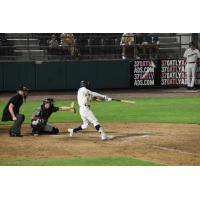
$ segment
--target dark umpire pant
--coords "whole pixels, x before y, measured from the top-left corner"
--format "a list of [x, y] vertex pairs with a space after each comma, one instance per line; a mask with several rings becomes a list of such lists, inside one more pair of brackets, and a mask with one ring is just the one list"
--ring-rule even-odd
[[14, 121], [13, 125], [10, 130], [10, 135], [13, 136], [17, 136], [21, 134], [21, 126], [25, 119], [25, 116], [22, 114], [17, 114], [16, 116], [17, 120], [15, 121]]

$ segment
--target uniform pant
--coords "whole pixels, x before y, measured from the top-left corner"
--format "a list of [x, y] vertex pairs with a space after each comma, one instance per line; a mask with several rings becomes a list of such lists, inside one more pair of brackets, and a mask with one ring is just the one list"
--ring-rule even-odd
[[15, 121], [14, 121], [13, 125], [10, 130], [11, 134], [15, 134], [20, 135], [21, 133], [21, 126], [25, 119], [25, 116], [22, 114], [16, 114], [16, 116], [17, 120]]
[[[43, 124], [45, 125], [39, 126], [37, 125], [40, 125], [41, 121], [40, 123], [40, 119], [36, 119], [38, 120], [33, 120], [31, 124], [32, 128], [36, 127], [39, 129], [36, 131], [50, 133], [55, 133], [55, 127], [54, 127], [51, 125], [47, 123]], [[57, 134], [57, 131], [56, 132]]]
[[196, 67], [196, 63], [188, 63], [186, 66], [187, 81], [187, 86], [190, 87], [194, 87], [195, 79]]
[[98, 124], [99, 126], [99, 123], [97, 119], [94, 115], [92, 111], [91, 111], [89, 107], [85, 106], [81, 106], [83, 107], [80, 107], [80, 115], [83, 121], [83, 124], [81, 126], [82, 129], [86, 129], [88, 127], [89, 123], [92, 123], [94, 126], [95, 128]]
[[122, 46], [122, 56], [129, 58], [133, 58], [134, 56], [134, 46]]

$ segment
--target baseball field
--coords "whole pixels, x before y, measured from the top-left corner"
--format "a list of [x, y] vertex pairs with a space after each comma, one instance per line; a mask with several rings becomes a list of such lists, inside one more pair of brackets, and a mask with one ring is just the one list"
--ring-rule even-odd
[[[41, 105], [41, 100], [48, 95], [56, 99], [56, 106], [60, 106], [69, 105], [72, 100], [75, 100], [77, 111], [78, 107], [74, 92], [66, 94], [31, 94], [26, 103], [22, 106], [21, 113], [25, 114], [26, 119], [22, 129], [23, 138], [12, 138], [8, 136], [8, 132], [11, 122], [6, 123], [0, 122], [0, 165], [23, 166], [32, 165], [47, 166], [51, 165], [84, 166], [144, 166], [167, 165], [200, 165], [200, 93], [198, 90], [193, 92], [184, 90], [172, 89], [174, 90], [134, 91], [123, 92], [117, 91], [115, 92], [103, 91], [110, 96], [137, 101], [136, 104], [129, 104], [118, 102], [92, 102], [92, 109], [98, 119], [106, 132], [114, 138], [107, 141], [101, 141], [99, 135], [92, 126], [88, 129], [71, 137], [66, 133], [67, 129], [78, 125], [82, 122], [78, 113], [74, 114], [69, 112], [58, 112], [52, 115], [49, 122], [60, 129], [60, 135], [51, 135], [31, 136], [30, 122], [31, 116], [35, 109]], [[0, 96], [0, 111], [5, 106], [10, 94]]]

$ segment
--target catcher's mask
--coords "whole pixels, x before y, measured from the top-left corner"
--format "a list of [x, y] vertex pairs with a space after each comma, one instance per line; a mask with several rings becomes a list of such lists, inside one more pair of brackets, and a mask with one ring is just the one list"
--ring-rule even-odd
[[47, 103], [51, 104], [49, 105], [52, 106], [54, 105], [54, 99], [52, 98], [45, 98], [43, 101], [43, 105]]
[[23, 97], [26, 102], [27, 95], [28, 97], [29, 90], [26, 86], [22, 85], [20, 85], [17, 89], [17, 91], [22, 91], [23, 93]]
[[90, 85], [89, 81], [86, 80], [82, 80], [80, 83], [80, 88], [83, 87], [89, 88], [90, 86]]

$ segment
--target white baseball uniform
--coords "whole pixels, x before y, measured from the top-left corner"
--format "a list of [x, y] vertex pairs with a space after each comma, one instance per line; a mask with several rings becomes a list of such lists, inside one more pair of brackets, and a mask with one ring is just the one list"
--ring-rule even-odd
[[195, 77], [195, 75], [197, 63], [198, 58], [200, 58], [200, 54], [198, 49], [194, 49], [194, 50], [190, 48], [186, 50], [184, 54], [184, 58], [186, 58], [186, 65], [187, 81], [187, 86], [190, 87], [194, 87]]
[[100, 98], [107, 99], [107, 97], [98, 93], [90, 91], [90, 90], [85, 87], [81, 87], [78, 91], [77, 98], [79, 106], [80, 106], [80, 110], [79, 110], [81, 118], [82, 118], [83, 122], [83, 124], [81, 126], [82, 129], [86, 129], [88, 127], [89, 123], [91, 123], [95, 126], [99, 125], [99, 123], [97, 119], [94, 115], [92, 111], [90, 109], [90, 103], [93, 99], [95, 97]]
[[95, 92], [90, 91], [90, 90], [83, 86], [84, 87], [79, 88], [77, 95], [77, 98], [80, 109], [79, 108], [80, 114], [80, 115], [83, 121], [82, 125], [72, 129], [68, 129], [68, 133], [69, 131], [71, 138], [75, 132], [76, 133], [81, 130], [85, 129], [88, 127], [89, 123], [92, 123], [97, 131], [100, 133], [100, 136], [102, 140], [107, 140], [111, 138], [106, 134], [91, 110], [90, 109], [90, 103], [94, 98], [98, 98], [102, 99], [106, 101], [112, 101], [112, 98], [108, 98], [108, 97]]

